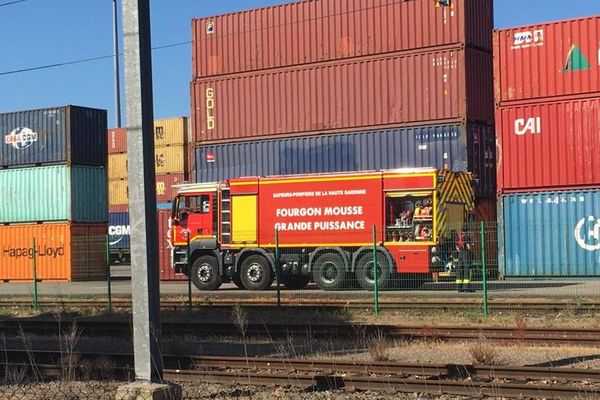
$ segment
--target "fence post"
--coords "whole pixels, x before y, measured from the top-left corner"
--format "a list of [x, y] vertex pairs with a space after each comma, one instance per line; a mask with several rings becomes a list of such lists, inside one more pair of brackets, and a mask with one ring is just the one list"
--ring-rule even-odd
[[277, 300], [277, 304], [278, 308], [281, 308], [281, 304], [280, 281], [280, 260], [279, 237], [279, 233], [278, 229], [275, 229], [275, 266], [276, 282]]
[[188, 311], [192, 311], [193, 306], [192, 293], [192, 267], [191, 263], [190, 238], [191, 234], [188, 234], [186, 240], [187, 244], [186, 251], [186, 257], [188, 276]]
[[35, 237], [33, 238], [32, 249], [32, 256], [33, 278], [33, 286], [34, 290], [32, 306], [33, 310], [37, 311], [39, 308], [38, 290], [37, 281], [37, 268], [36, 261], [37, 257], [36, 242]]
[[112, 313], [112, 296], [111, 281], [110, 258], [110, 244], [109, 237], [107, 234], [105, 242], [106, 259], [107, 279], [107, 284], [108, 306], [108, 314]]
[[483, 304], [483, 312], [485, 316], [489, 315], [488, 295], [487, 286], [487, 277], [486, 254], [486, 247], [485, 222], [481, 220], [481, 252], [482, 268]]
[[374, 288], [374, 311], [376, 315], [380, 314], [379, 300], [378, 281], [378, 275], [377, 252], [377, 242], [376, 231], [376, 227], [374, 224], [373, 229], [373, 266]]

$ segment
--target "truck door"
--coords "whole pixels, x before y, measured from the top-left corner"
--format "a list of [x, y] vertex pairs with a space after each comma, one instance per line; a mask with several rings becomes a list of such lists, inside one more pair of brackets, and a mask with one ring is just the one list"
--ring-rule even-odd
[[182, 199], [184, 204], [180, 204], [179, 211], [179, 224], [182, 229], [187, 229], [190, 233], [190, 241], [201, 239], [213, 238], [216, 234], [216, 220], [215, 193], [209, 193], [190, 196], [186, 196]]

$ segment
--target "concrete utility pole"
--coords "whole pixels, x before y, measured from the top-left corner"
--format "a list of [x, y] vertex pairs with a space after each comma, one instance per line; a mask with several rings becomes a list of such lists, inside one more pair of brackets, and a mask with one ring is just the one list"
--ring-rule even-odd
[[114, 52], [114, 64], [115, 86], [115, 123], [117, 128], [120, 128], [122, 124], [121, 117], [121, 107], [120, 84], [120, 72], [119, 51], [118, 28], [118, 15], [117, 0], [113, 0], [113, 18]]
[[122, 0], [126, 100], [129, 192], [129, 205], [131, 232], [131, 256], [134, 350], [136, 379], [156, 383], [161, 382], [163, 365], [159, 349], [160, 339], [160, 312], [156, 205], [153, 127], [153, 104], [149, 0]]

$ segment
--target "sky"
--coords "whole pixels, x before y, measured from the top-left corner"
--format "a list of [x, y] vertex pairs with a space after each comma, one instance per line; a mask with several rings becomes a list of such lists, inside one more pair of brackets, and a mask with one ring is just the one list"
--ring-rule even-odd
[[[72, 104], [109, 109], [109, 126], [114, 126], [114, 77], [113, 73], [112, 4], [112, 0], [23, 0], [7, 5], [16, 0], [0, 0], [0, 112], [49, 107]], [[189, 115], [189, 85], [191, 78], [191, 19], [200, 17], [283, 3], [287, 1], [269, 0], [151, 0], [152, 47], [176, 44], [176, 46], [154, 50], [153, 55], [154, 109], [156, 118]], [[600, 14], [600, 0], [494, 0], [495, 28], [501, 28], [555, 20]], [[13, 71], [103, 56], [108, 57], [96, 61], [19, 73]]]

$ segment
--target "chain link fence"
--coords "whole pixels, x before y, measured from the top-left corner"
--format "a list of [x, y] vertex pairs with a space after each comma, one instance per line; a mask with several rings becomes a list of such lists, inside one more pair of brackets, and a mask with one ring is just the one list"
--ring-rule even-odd
[[[293, 231], [274, 231], [266, 240], [255, 233], [237, 236], [238, 241], [229, 245], [221, 260], [211, 257], [211, 251], [192, 246], [189, 266], [186, 246], [175, 249], [167, 240], [159, 245], [159, 273], [163, 279], [161, 283], [161, 300], [165, 305], [179, 302], [182, 308], [219, 303], [283, 305], [339, 305], [357, 303], [379, 310], [399, 305], [434, 303], [452, 305], [460, 302], [485, 313], [497, 303], [515, 303], [515, 310], [524, 304], [565, 305], [600, 304], [600, 255], [573, 247], [559, 237], [568, 227], [548, 225], [511, 227], [525, 233], [523, 240], [506, 243], [496, 223], [477, 223], [445, 226], [445, 232], [436, 237], [426, 223], [407, 226], [398, 221], [392, 226], [367, 228], [356, 234], [332, 233], [330, 243], [312, 243], [310, 233]], [[95, 302], [96, 307], [111, 310], [114, 304], [126, 304], [131, 298], [131, 266], [111, 263], [108, 237], [102, 234], [73, 235], [68, 241], [58, 237], [31, 238], [31, 247], [23, 249], [16, 265], [4, 260], [4, 284], [0, 288], [0, 296], [6, 300], [27, 299], [35, 310], [54, 301], [57, 305]], [[548, 235], [548, 230], [556, 230], [556, 241], [535, 242], [533, 249], [526, 240]], [[179, 261], [178, 268], [174, 270], [173, 261]]]

